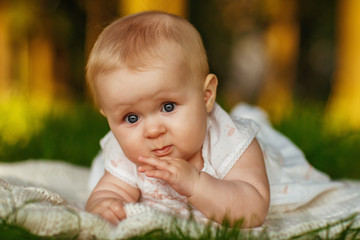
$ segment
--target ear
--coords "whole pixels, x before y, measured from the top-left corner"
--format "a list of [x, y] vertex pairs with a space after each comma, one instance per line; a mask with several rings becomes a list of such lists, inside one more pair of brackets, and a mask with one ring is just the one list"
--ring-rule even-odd
[[211, 112], [216, 98], [216, 93], [218, 82], [216, 75], [212, 74], [208, 74], [206, 77], [204, 84], [204, 98], [207, 111], [209, 113]]
[[100, 112], [105, 118], [106, 116], [106, 115], [104, 111], [102, 111], [104, 110], [100, 108]]

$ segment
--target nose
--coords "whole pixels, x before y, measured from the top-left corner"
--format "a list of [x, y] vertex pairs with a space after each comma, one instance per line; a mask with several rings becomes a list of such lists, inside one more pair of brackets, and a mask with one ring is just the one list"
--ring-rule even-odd
[[167, 128], [166, 127], [159, 119], [155, 118], [149, 118], [148, 120], [147, 118], [145, 125], [144, 136], [147, 138], [156, 138], [167, 132]]

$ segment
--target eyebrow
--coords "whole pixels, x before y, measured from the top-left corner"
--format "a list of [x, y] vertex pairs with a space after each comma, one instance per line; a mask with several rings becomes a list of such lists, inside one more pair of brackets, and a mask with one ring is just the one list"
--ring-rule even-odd
[[[116, 105], [115, 105], [113, 110], [117, 116], [127, 114], [125, 113], [131, 112], [130, 108], [133, 108], [135, 104], [141, 100], [142, 99], [135, 99], [137, 100], [131, 99], [126, 99], [128, 100], [124, 103], [123, 101], [121, 104], [119, 103]], [[165, 102], [166, 101], [176, 101], [180, 94], [177, 92], [169, 93], [167, 90], [165, 96], [162, 96], [162, 94], [157, 93], [152, 100], [155, 101]]]

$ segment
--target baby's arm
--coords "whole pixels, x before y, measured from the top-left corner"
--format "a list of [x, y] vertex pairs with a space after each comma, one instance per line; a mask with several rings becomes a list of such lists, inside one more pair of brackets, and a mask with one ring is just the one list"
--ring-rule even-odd
[[254, 227], [262, 224], [267, 214], [270, 200], [270, 194], [269, 185], [262, 153], [257, 140], [253, 140], [247, 149], [226, 176], [223, 180], [216, 179], [203, 172], [200, 173], [200, 179], [195, 186], [194, 192], [187, 200], [207, 216], [214, 219], [216, 222], [221, 222], [225, 216], [231, 221], [244, 218], [244, 227]]
[[146, 164], [138, 168], [140, 171], [145, 172], [147, 176], [159, 178], [167, 182], [179, 193], [188, 197], [188, 201], [206, 216], [220, 223], [221, 223], [226, 216], [232, 223], [236, 220], [243, 218], [245, 220], [243, 227], [254, 227], [262, 224], [267, 214], [270, 200], [270, 194], [269, 185], [262, 153], [257, 140], [253, 140], [247, 149], [226, 176], [221, 180], [199, 171], [185, 160], [165, 158], [161, 159], [153, 158], [141, 158], [140, 161]]
[[92, 213], [98, 214], [113, 224], [117, 224], [118, 222], [126, 217], [126, 215], [123, 207], [124, 203], [135, 202], [139, 199], [140, 194], [139, 190], [124, 182], [120, 180], [111, 174], [106, 170], [105, 173], [95, 188], [92, 192], [87, 202], [86, 206], [86, 210]]

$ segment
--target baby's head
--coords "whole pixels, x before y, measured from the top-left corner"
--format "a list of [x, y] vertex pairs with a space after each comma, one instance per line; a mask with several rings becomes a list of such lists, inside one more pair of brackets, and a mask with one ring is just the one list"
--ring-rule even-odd
[[196, 29], [187, 21], [177, 16], [159, 12], [144, 12], [119, 19], [108, 26], [100, 35], [90, 55], [87, 67], [87, 79], [96, 101], [102, 113], [107, 119], [110, 127], [126, 156], [137, 165], [139, 156], [173, 157], [188, 159], [200, 152], [206, 133], [207, 114], [212, 110], [216, 95], [217, 80], [215, 75], [209, 73], [206, 53], [200, 36]]
[[171, 56], [180, 58], [186, 63], [184, 71], [188, 72], [190, 78], [203, 81], [209, 72], [209, 70], [206, 53], [199, 33], [188, 21], [178, 16], [161, 12], [144, 12], [124, 17], [117, 20], [104, 29], [95, 44], [90, 55], [87, 66], [87, 81], [96, 101], [97, 94], [96, 89], [97, 84], [100, 80], [102, 75], [106, 74], [121, 68], [129, 68], [135, 70], [139, 70], [150, 65], [157, 60], [161, 60], [162, 56], [168, 49], [163, 46], [170, 43], [180, 49], [178, 56]]

